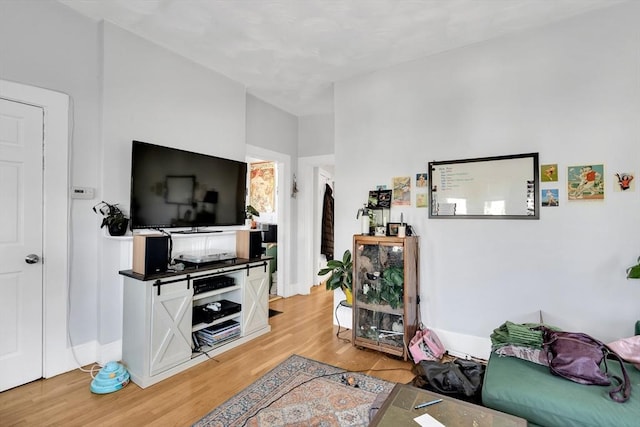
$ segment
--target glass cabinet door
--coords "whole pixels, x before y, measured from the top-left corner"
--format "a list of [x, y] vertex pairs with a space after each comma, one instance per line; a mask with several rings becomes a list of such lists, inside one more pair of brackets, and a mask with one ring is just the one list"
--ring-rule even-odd
[[363, 239], [356, 241], [354, 265], [354, 305], [354, 339], [367, 341], [372, 344], [381, 346], [393, 351], [397, 350], [401, 355], [404, 350], [405, 339], [404, 334], [404, 246], [398, 242], [386, 242], [373, 239]]

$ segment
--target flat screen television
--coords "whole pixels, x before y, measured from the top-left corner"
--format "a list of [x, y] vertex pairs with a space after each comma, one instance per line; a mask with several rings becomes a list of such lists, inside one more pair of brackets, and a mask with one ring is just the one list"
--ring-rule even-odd
[[131, 189], [130, 212], [132, 229], [151, 228], [190, 228], [239, 225], [244, 224], [245, 216], [247, 163], [138, 141], [132, 141]]

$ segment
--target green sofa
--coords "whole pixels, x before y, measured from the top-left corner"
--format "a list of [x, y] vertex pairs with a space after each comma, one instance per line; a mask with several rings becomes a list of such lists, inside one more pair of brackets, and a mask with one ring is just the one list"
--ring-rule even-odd
[[[601, 427], [608, 426], [623, 427], [640, 426], [640, 371], [631, 364], [626, 365], [632, 388], [631, 397], [626, 403], [618, 403], [610, 399], [608, 395], [609, 386], [582, 385], [551, 374], [548, 367], [514, 357], [505, 357], [492, 352], [487, 365], [482, 390], [482, 402], [487, 407], [527, 419], [529, 426], [562, 427]], [[608, 367], [613, 374], [620, 375], [619, 363], [609, 362]]]

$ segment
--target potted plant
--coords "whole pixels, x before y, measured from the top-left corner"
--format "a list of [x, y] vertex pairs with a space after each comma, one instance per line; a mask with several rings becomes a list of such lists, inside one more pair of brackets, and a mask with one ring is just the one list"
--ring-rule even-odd
[[247, 223], [252, 229], [256, 229], [256, 221], [252, 218], [255, 216], [260, 216], [260, 213], [251, 205], [247, 205], [245, 212], [246, 219], [248, 220]]
[[319, 276], [323, 276], [330, 273], [332, 274], [326, 279], [326, 290], [334, 290], [338, 288], [341, 288], [345, 294], [348, 304], [352, 304], [353, 300], [352, 289], [352, 281], [353, 269], [352, 256], [350, 250], [346, 250], [343, 255], [342, 260], [331, 260], [327, 262], [327, 267], [322, 269], [318, 273]]
[[126, 233], [129, 219], [125, 215], [117, 205], [118, 204], [112, 204], [102, 201], [93, 207], [94, 212], [103, 216], [103, 219], [100, 227], [102, 228], [106, 226], [110, 235], [113, 236], [121, 236]]

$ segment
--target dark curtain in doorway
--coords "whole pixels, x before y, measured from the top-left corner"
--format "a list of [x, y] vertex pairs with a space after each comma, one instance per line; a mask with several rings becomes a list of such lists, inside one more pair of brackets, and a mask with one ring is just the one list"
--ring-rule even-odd
[[326, 183], [323, 204], [322, 218], [321, 231], [321, 254], [325, 255], [327, 260], [333, 260], [334, 256], [334, 200], [331, 187]]

